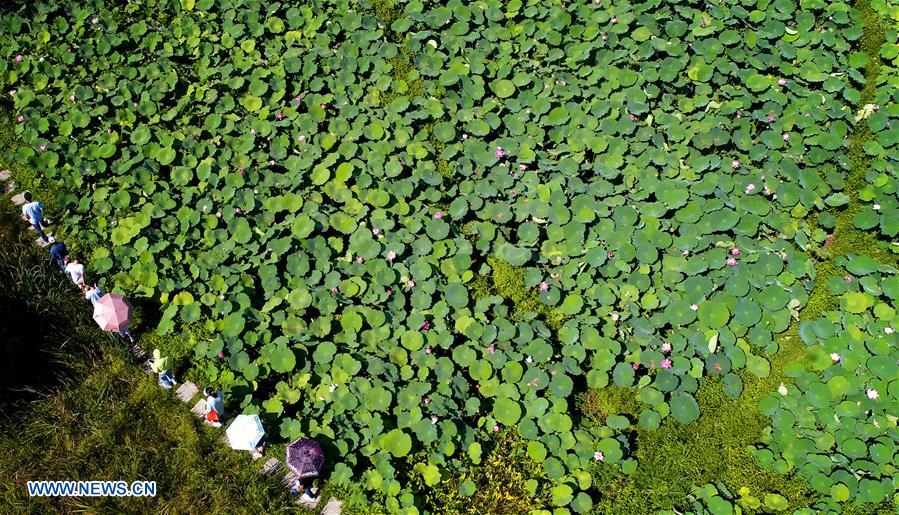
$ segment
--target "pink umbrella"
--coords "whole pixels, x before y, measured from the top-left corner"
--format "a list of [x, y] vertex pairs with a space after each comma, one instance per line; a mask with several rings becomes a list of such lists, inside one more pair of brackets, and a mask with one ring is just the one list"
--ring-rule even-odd
[[119, 332], [131, 323], [131, 316], [132, 306], [123, 295], [115, 294], [106, 294], [95, 303], [93, 317], [103, 331]]

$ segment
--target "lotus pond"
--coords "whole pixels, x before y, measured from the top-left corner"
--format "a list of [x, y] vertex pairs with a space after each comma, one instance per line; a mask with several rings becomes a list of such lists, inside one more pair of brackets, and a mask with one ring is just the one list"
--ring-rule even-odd
[[[683, 512], [829, 512], [894, 506], [897, 487], [897, 273], [892, 242], [899, 230], [896, 166], [899, 160], [897, 6], [884, 0], [861, 6], [820, 0], [751, 0], [720, 2], [530, 1], [315, 0], [304, 5], [252, 0], [144, 0], [129, 2], [60, 0], [11, 9], [0, 17], [0, 78], [22, 146], [11, 156], [26, 169], [16, 177], [42, 197], [69, 240], [89, 252], [89, 266], [113, 288], [160, 303], [157, 336], [189, 334], [191, 372], [229, 392], [235, 409], [263, 413], [280, 438], [315, 437], [341, 457], [328, 473], [331, 483], [359, 485], [390, 512], [441, 511], [423, 497], [449, 484], [460, 497], [478, 496], [474, 476], [502, 432], [520, 439], [528, 467], [521, 480], [535, 510], [557, 513], [608, 512], [609, 476], [626, 478], [640, 472], [633, 432], [696, 423], [704, 415], [697, 392], [712, 380], [732, 399], [769, 374], [787, 333], [801, 336], [800, 358], [783, 370], [787, 380], [751, 406], [770, 418], [770, 428], [746, 449], [757, 467], [801, 479], [811, 493], [804, 504], [777, 491], [750, 493], [725, 484], [700, 484], [665, 507]], [[588, 417], [576, 399], [585, 392], [621, 392], [637, 409]], [[861, 234], [866, 244], [847, 249], [839, 243]]]

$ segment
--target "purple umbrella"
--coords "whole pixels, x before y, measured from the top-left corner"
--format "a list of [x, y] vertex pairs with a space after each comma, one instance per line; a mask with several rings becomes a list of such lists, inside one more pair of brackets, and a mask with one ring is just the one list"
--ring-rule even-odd
[[299, 478], [315, 477], [319, 475], [325, 460], [325, 456], [319, 444], [313, 440], [300, 438], [290, 443], [286, 449], [286, 459], [287, 467]]

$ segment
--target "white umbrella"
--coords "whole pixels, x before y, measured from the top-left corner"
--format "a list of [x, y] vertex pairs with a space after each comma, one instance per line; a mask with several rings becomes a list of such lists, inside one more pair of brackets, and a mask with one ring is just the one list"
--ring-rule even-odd
[[226, 434], [230, 445], [233, 449], [240, 450], [253, 451], [256, 447], [261, 439], [264, 435], [264, 430], [258, 415], [249, 415], [243, 414], [236, 417], [227, 429]]

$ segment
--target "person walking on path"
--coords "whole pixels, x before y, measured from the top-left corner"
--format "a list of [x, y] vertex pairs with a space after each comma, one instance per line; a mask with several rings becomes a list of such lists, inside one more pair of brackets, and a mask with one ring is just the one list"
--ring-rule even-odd
[[92, 286], [85, 284], [80, 285], [83, 293], [84, 293], [86, 299], [91, 302], [92, 306], [96, 304], [99, 299], [103, 297], [104, 293], [100, 287], [96, 283]]
[[224, 412], [223, 394], [208, 386], [204, 389], [204, 395], [206, 395], [206, 411], [205, 422], [214, 427], [221, 427], [221, 422]]
[[50, 242], [52, 245], [50, 248], [50, 254], [55, 264], [63, 271], [65, 271], [66, 259], [68, 256], [68, 252], [64, 243], [56, 241], [53, 237], [50, 237]]
[[30, 222], [35, 230], [44, 242], [49, 242], [48, 236], [44, 233], [43, 228], [46, 225], [44, 219], [44, 207], [42, 203], [33, 200], [32, 195], [28, 190], [22, 194], [26, 202], [22, 207], [22, 218]]
[[85, 283], [84, 276], [85, 272], [85, 268], [82, 263], [83, 257], [81, 253], [77, 253], [65, 267], [65, 270], [69, 275], [74, 284], [78, 285], [79, 287]]

